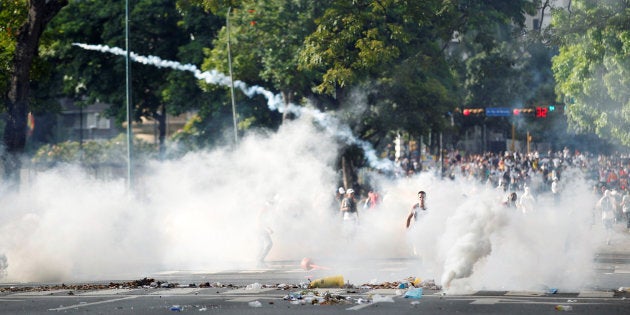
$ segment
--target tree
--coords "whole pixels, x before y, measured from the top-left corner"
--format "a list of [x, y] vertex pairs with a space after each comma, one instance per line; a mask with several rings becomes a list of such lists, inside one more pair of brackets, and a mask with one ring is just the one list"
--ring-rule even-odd
[[[243, 1], [230, 12], [230, 34], [233, 60], [234, 78], [252, 84], [260, 84], [282, 95], [283, 103], [270, 105], [279, 107], [285, 119], [290, 112], [285, 109], [290, 104], [299, 104], [302, 99], [311, 95], [310, 84], [313, 78], [313, 74], [298, 68], [298, 55], [305, 37], [315, 29], [314, 19], [329, 1], [291, 0], [251, 0]], [[228, 35], [225, 28], [219, 35], [204, 65], [205, 68], [216, 68], [225, 72], [229, 71], [227, 63], [227, 41]], [[257, 120], [266, 118], [262, 113], [252, 112], [253, 116], [244, 116], [242, 120], [250, 118]], [[227, 7], [216, 7], [222, 11], [226, 13]], [[239, 115], [247, 114], [239, 110]], [[269, 111], [268, 107], [262, 110]], [[245, 101], [241, 98], [239, 102]]]
[[7, 152], [3, 157], [3, 162], [5, 177], [15, 182], [21, 168], [20, 156], [23, 152], [26, 141], [26, 128], [30, 88], [30, 72], [33, 61], [38, 54], [40, 39], [47, 25], [68, 2], [67, 0], [29, 0], [28, 14], [22, 25], [18, 29], [8, 92], [6, 100], [7, 108], [7, 117], [4, 132], [4, 143]]
[[553, 58], [553, 72], [557, 82], [556, 92], [566, 104], [566, 114], [570, 128], [580, 133], [594, 132], [602, 138], [613, 140], [624, 145], [630, 145], [630, 85], [630, 30], [628, 26], [630, 22], [630, 6], [628, 1], [619, 0], [609, 1], [577, 0], [571, 2], [570, 10], [555, 10], [552, 21], [553, 42], [559, 46], [559, 54]]
[[[56, 79], [64, 84], [64, 94], [83, 105], [92, 104], [98, 100], [112, 104], [106, 115], [117, 118], [118, 124], [126, 121], [125, 91], [124, 86], [125, 60], [120, 56], [84, 50], [71, 44], [75, 42], [106, 45], [113, 47], [124, 47], [124, 6], [118, 1], [74, 1], [56, 21], [50, 35], [57, 39], [55, 53], [49, 60], [57, 65]], [[176, 2], [164, 0], [140, 0], [135, 3], [130, 13], [130, 35], [131, 51], [140, 55], [153, 55], [165, 60], [177, 60], [184, 64], [189, 63], [200, 64], [203, 58], [202, 49], [210, 45], [219, 24], [215, 16], [205, 13], [201, 8], [182, 1], [179, 7]], [[204, 106], [211, 99], [198, 87], [198, 80], [188, 72], [180, 72], [151, 65], [132, 63], [132, 114], [135, 123], [140, 123], [143, 119], [154, 120], [158, 123], [158, 136], [161, 152], [165, 154], [166, 118], [167, 113], [175, 115]]]

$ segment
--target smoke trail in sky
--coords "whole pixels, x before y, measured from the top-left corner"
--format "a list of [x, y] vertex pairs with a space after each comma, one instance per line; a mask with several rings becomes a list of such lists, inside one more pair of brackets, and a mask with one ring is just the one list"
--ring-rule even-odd
[[[282, 113], [287, 112], [295, 115], [299, 117], [303, 115], [309, 115], [324, 128], [327, 132], [332, 134], [345, 143], [357, 145], [363, 149], [366, 158], [370, 166], [380, 170], [389, 169], [393, 167], [392, 163], [388, 160], [379, 159], [376, 154], [370, 143], [357, 138], [352, 133], [349, 127], [340, 124], [338, 120], [330, 115], [317, 110], [292, 104], [285, 104], [281, 94], [276, 94], [262, 87], [256, 85], [252, 86], [248, 86], [245, 82], [238, 80], [234, 80], [234, 86], [250, 98], [256, 95], [263, 95], [267, 100], [267, 105], [269, 109]], [[190, 64], [182, 64], [176, 61], [166, 60], [156, 56], [142, 56], [130, 51], [130, 58], [136, 62], [161, 68], [170, 68], [175, 70], [192, 72], [196, 78], [211, 84], [223, 86], [231, 86], [230, 77], [214, 69], [203, 72], [194, 65]], [[123, 49], [116, 47], [111, 47], [104, 45], [92, 45], [80, 43], [73, 43], [73, 45], [84, 49], [124, 56], [127, 52]]]

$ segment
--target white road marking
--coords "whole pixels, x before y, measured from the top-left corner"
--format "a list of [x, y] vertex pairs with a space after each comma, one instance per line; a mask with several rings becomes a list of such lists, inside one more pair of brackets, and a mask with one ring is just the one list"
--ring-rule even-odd
[[366, 304], [361, 304], [345, 309], [348, 310], [360, 310], [364, 308], [368, 307], [374, 304], [375, 303], [370, 304], [368, 303], [364, 303]]
[[276, 290], [276, 288], [264, 288], [256, 289], [238, 288], [240, 289], [236, 289], [224, 292], [222, 294], [230, 295], [231, 294], [256, 294], [268, 291]]
[[130, 299], [134, 299], [138, 297], [139, 296], [128, 296], [126, 297], [114, 299], [95, 302], [89, 303], [83, 303], [67, 306], [57, 308], [49, 309], [49, 311], [59, 311], [71, 309], [88, 306], [102, 304], [120, 301]]
[[75, 295], [82, 296], [93, 296], [112, 295], [116, 295], [128, 293], [134, 291], [138, 290], [136, 289], [105, 289], [101, 290], [97, 290], [85, 292], [77, 293], [75, 293]]
[[168, 288], [170, 289], [166, 289], [153, 292], [149, 293], [149, 295], [161, 295], [165, 296], [176, 295], [182, 295], [189, 294], [200, 291], [202, 289], [198, 288]]

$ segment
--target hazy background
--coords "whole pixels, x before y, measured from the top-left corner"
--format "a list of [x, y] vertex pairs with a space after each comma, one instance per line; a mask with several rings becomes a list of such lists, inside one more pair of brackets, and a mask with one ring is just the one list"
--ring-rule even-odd
[[[383, 201], [377, 210], [360, 210], [360, 225], [354, 238], [345, 240], [334, 195], [338, 178], [333, 167], [339, 145], [329, 130], [323, 133], [308, 116], [285, 124], [275, 133], [250, 134], [241, 139], [238, 146], [188, 154], [179, 160], [150, 163], [146, 174], [139, 178], [134, 193], [126, 193], [126, 182], [93, 180], [78, 168], [70, 165], [37, 174], [16, 193], [2, 188], [0, 220], [0, 250], [8, 259], [5, 282], [54, 281], [76, 281], [139, 278], [155, 272], [174, 270], [216, 271], [227, 268], [255, 268], [258, 248], [257, 214], [268, 200], [275, 198], [276, 204], [270, 213], [274, 245], [267, 259], [294, 261], [297, 269], [301, 258], [309, 257], [316, 263], [330, 268], [326, 273], [341, 274], [353, 284], [401, 280], [403, 276], [413, 276], [450, 286], [450, 290], [578, 288], [591, 280], [593, 252], [605, 240], [598, 215], [593, 218], [593, 208], [597, 200], [579, 174], [564, 173], [561, 203], [555, 204], [549, 197], [537, 196], [535, 211], [526, 215], [518, 210], [502, 207], [503, 192], [464, 179], [440, 180], [430, 172], [396, 180], [375, 177]], [[419, 190], [426, 190], [428, 211], [410, 231], [405, 230], [404, 223]], [[377, 259], [406, 258], [416, 260], [407, 275], [380, 269]], [[411, 257], [411, 242], [415, 242], [419, 256]], [[296, 272], [296, 282], [305, 276]]]

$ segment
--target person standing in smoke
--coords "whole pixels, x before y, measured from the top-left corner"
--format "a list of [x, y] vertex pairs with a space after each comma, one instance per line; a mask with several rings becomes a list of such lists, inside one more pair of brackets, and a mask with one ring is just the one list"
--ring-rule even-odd
[[626, 222], [626, 227], [630, 232], [630, 192], [626, 191], [623, 196], [620, 204], [622, 211], [623, 216]]
[[271, 213], [272, 209], [276, 206], [277, 200], [277, 196], [266, 202], [264, 206], [259, 211], [257, 219], [258, 226], [259, 246], [259, 253], [257, 258], [258, 266], [262, 268], [267, 267], [265, 260], [273, 246], [273, 241], [271, 236], [274, 232], [270, 225]]
[[559, 199], [559, 194], [560, 190], [559, 185], [559, 181], [558, 177], [554, 176], [551, 185], [551, 191], [553, 196], [554, 202], [558, 203]]
[[604, 193], [603, 197], [599, 200], [597, 204], [597, 208], [601, 213], [602, 223], [606, 231], [607, 235], [607, 244], [610, 245], [612, 240], [610, 239], [615, 218], [615, 208], [616, 206], [614, 198], [611, 194], [611, 191], [607, 189]]
[[426, 211], [427, 209], [425, 204], [426, 196], [426, 192], [424, 191], [419, 191], [417, 195], [419, 202], [413, 205], [409, 214], [407, 217], [406, 222], [406, 228], [409, 229], [411, 225], [411, 222], [414, 221], [414, 222], [418, 220], [418, 211]]
[[345, 195], [346, 191], [344, 188], [345, 187], [340, 187], [336, 190], [335, 195], [335, 203], [333, 209], [335, 213], [337, 213], [342, 201]]
[[[413, 256], [418, 256], [415, 240], [415, 236], [413, 232], [414, 230], [415, 223], [418, 219], [419, 215], [419, 211], [423, 211], [423, 214], [427, 210], [426, 203], [426, 191], [419, 191], [417, 195], [418, 202], [413, 205], [406, 219], [406, 223], [407, 235], [410, 243]], [[412, 222], [414, 223], [412, 226]]]
[[524, 192], [518, 200], [517, 204], [518, 208], [520, 208], [524, 215], [525, 214], [529, 213], [534, 210], [535, 199], [531, 193], [530, 188], [526, 186], [525, 188], [524, 186]]
[[357, 205], [355, 197], [355, 192], [352, 188], [348, 188], [346, 192], [345, 196], [341, 202], [340, 211], [342, 215], [344, 223], [344, 233], [346, 236], [350, 236], [354, 234], [355, 229], [359, 222], [359, 218], [357, 209]]
[[506, 199], [503, 203], [504, 206], [510, 208], [516, 208], [517, 206], [517, 201], [518, 197], [516, 192], [511, 192], [511, 193], [507, 195]]

